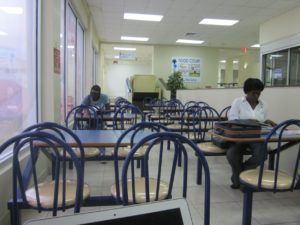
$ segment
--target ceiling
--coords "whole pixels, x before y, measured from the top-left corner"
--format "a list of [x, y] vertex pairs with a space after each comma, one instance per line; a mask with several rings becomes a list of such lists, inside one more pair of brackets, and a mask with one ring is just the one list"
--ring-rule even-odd
[[[259, 43], [259, 25], [273, 18], [285, 13], [296, 7], [300, 7], [300, 0], [86, 0], [95, 24], [97, 33], [102, 43], [126, 43], [135, 44], [138, 42], [123, 41], [119, 40], [121, 36], [126, 36], [149, 37], [149, 41], [145, 44], [180, 45], [176, 43], [176, 39], [190, 39], [203, 40], [204, 42], [201, 46], [227, 48], [249, 48], [251, 45]], [[161, 22], [149, 22], [129, 20], [124, 20], [123, 17], [124, 12], [134, 13], [157, 14], [164, 16]], [[204, 18], [233, 19], [240, 22], [230, 27], [201, 25], [198, 22]]]

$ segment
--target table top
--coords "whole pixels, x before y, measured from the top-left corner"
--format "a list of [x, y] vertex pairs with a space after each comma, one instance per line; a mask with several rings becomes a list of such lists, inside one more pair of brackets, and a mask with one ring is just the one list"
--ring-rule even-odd
[[[73, 130], [73, 131], [78, 137], [81, 140], [83, 147], [113, 147], [115, 146], [118, 139], [124, 131], [125, 130]], [[129, 133], [123, 140], [120, 146], [124, 147], [130, 145], [130, 139], [131, 135]], [[75, 147], [77, 146], [76, 142], [68, 135], [66, 135], [66, 141], [70, 146]], [[144, 131], [138, 133], [135, 140], [139, 140], [144, 137], [150, 134], [151, 132]]]

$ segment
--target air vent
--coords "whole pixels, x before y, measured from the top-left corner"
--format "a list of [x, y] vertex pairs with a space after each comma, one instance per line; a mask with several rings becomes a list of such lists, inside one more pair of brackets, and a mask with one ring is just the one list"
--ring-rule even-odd
[[184, 35], [187, 36], [192, 36], [197, 34], [198, 33], [188, 32]]

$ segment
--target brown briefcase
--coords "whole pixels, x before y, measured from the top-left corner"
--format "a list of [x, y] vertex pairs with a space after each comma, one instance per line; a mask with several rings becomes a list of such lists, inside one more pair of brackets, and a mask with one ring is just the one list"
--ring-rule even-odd
[[214, 126], [214, 132], [217, 134], [229, 137], [238, 138], [243, 138], [260, 137], [261, 133], [261, 128], [263, 124], [257, 121], [253, 120], [228, 120], [230, 121], [226, 121], [216, 122]]

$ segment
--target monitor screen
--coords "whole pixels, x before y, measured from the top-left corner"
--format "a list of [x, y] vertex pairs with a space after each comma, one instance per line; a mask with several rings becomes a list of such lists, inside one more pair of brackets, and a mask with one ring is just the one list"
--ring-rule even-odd
[[168, 224], [177, 225], [184, 225], [183, 222], [179, 208], [175, 208], [177, 209], [172, 209], [156, 212], [138, 215], [133, 216], [114, 219], [103, 221], [98, 222], [86, 223], [80, 224], [83, 225], [164, 225]]

